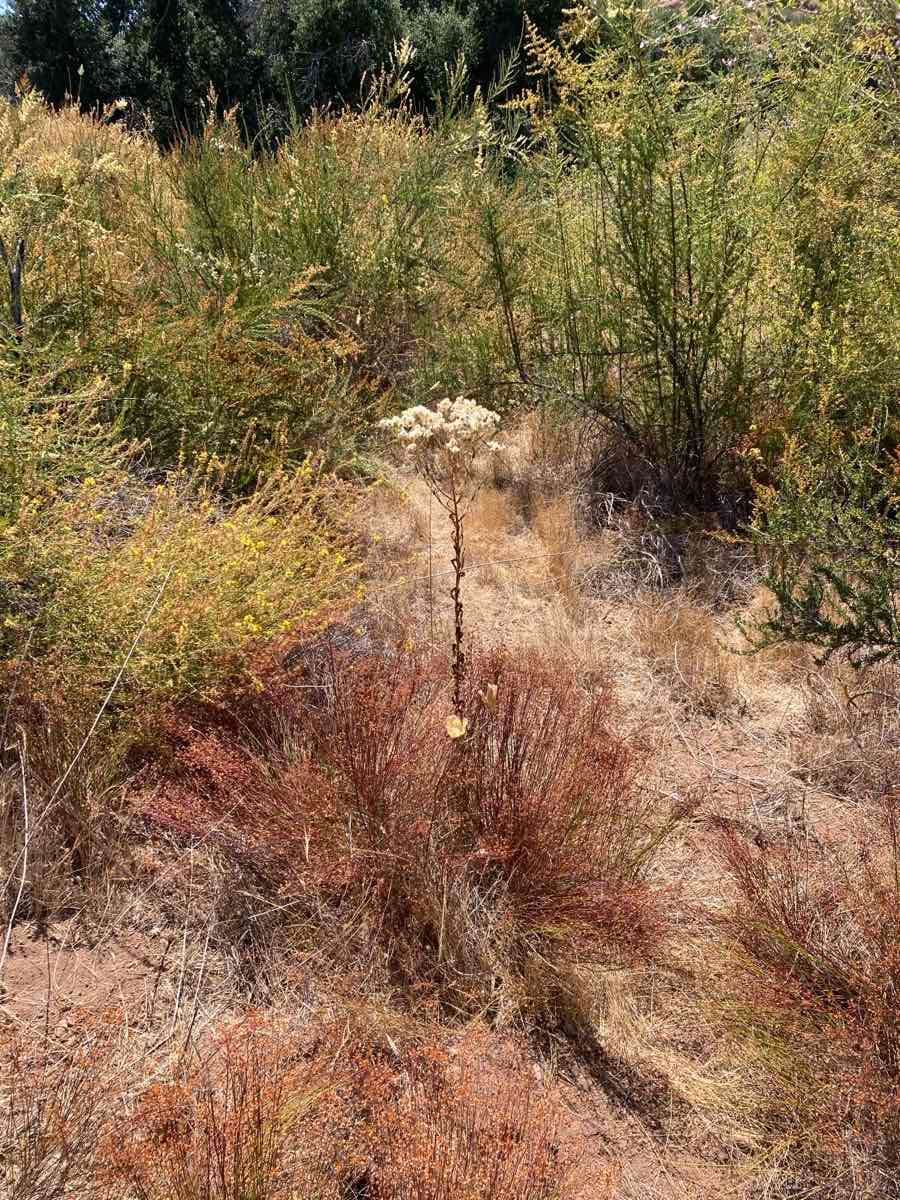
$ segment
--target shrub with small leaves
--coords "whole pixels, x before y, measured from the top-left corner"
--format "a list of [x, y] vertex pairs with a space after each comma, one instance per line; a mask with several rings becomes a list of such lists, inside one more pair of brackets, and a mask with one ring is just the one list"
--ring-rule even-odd
[[895, 795], [876, 808], [858, 843], [819, 839], [755, 846], [729, 825], [722, 831], [723, 858], [736, 888], [735, 902], [724, 918], [734, 946], [726, 987], [725, 1028], [766, 1084], [754, 1116], [767, 1140], [793, 1144], [795, 1163], [804, 1163], [818, 1178], [847, 1187], [832, 1194], [891, 1195], [900, 1165], [900, 952], [896, 936], [900, 915], [900, 809]]
[[179, 477], [151, 486], [124, 472], [88, 479], [21, 517], [5, 565], [7, 577], [23, 597], [20, 611], [8, 615], [6, 633], [14, 651], [28, 652], [32, 694], [52, 703], [66, 702], [74, 715], [82, 705], [91, 712], [127, 660], [127, 668], [116, 689], [114, 711], [133, 725], [154, 704], [212, 696], [225, 682], [252, 684], [251, 657], [262, 642], [283, 637], [325, 607], [352, 592], [356, 582], [351, 540], [341, 525], [342, 489], [336, 481], [320, 478], [311, 463], [294, 475], [276, 474], [244, 501], [228, 501], [209, 479]]
[[665, 904], [673, 895], [652, 882], [652, 863], [685, 810], [664, 805], [639, 783], [632, 749], [613, 730], [614, 711], [607, 694], [585, 695], [571, 676], [536, 661], [516, 665], [496, 658], [474, 659], [464, 698], [471, 719], [464, 738], [446, 737], [439, 662], [367, 659], [344, 667], [335, 659], [324, 705], [311, 710], [296, 687], [258, 696], [250, 724], [236, 740], [232, 725], [202, 728], [195, 716], [181, 733], [174, 764], [145, 799], [145, 813], [155, 823], [184, 836], [213, 837], [267, 892], [275, 890], [292, 909], [294, 931], [319, 955], [387, 974], [385, 983], [427, 988], [453, 1012], [490, 1013], [495, 1022], [556, 1020], [568, 978], [604, 965], [637, 967], [658, 955], [671, 927]]

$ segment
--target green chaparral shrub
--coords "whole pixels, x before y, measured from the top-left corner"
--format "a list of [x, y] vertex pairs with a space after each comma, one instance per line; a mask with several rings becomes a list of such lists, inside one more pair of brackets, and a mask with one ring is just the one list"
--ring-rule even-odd
[[[759, 207], [758, 180], [767, 149], [762, 105], [750, 73], [738, 70], [712, 79], [697, 75], [703, 52], [654, 26], [647, 12], [571, 25], [569, 47], [562, 50], [531, 31], [531, 67], [544, 78], [551, 104], [536, 93], [525, 102], [541, 141], [523, 168], [533, 217], [530, 229], [503, 221], [503, 204], [484, 207], [484, 241], [495, 284], [500, 339], [510, 372], [538, 397], [562, 398], [594, 415], [640, 465], [637, 489], [650, 477], [656, 498], [675, 508], [711, 508], [733, 473], [732, 452], [750, 421], [755, 395], [770, 370], [757, 291], [753, 287]], [[625, 491], [621, 477], [610, 482]]]
[[[600, 435], [596, 484], [623, 498], [641, 497], [658, 514], [715, 509], [729, 525], [747, 519], [754, 469], [747, 451], [765, 451], [771, 468], [783, 438], [816, 411], [816, 371], [830, 352], [822, 324], [873, 318], [883, 259], [873, 229], [895, 225], [892, 100], [886, 68], [880, 87], [871, 80], [878, 53], [869, 46], [866, 20], [848, 28], [829, 8], [817, 22], [785, 27], [742, 9], [730, 7], [674, 23], [647, 9], [573, 14], [560, 46], [530, 31], [528, 61], [543, 85], [517, 104], [528, 120], [515, 148], [515, 183], [510, 187], [494, 156], [484, 159], [479, 192], [482, 272], [466, 281], [493, 288], [488, 310], [492, 332], [480, 341], [479, 384], [500, 397], [520, 396], [588, 412]], [[841, 387], [870, 387], [859, 362], [846, 372]]]
[[[758, 632], [763, 643], [781, 640], [804, 641], [829, 654], [844, 650], [856, 665], [898, 656], [900, 645], [896, 598], [900, 582], [897, 448], [900, 441], [900, 203], [896, 186], [900, 161], [897, 146], [900, 112], [891, 80], [891, 60], [870, 55], [879, 25], [861, 23], [851, 39], [840, 39], [832, 62], [810, 69], [794, 107], [790, 134], [783, 139], [785, 164], [797, 181], [783, 208], [784, 220], [770, 240], [770, 269], [779, 291], [790, 298], [782, 310], [784, 412], [779, 435], [754, 449], [760, 463], [770, 460], [759, 487], [753, 537], [768, 557], [774, 604]], [[819, 127], [816, 111], [828, 107], [829, 123], [811, 155], [809, 125]]]
[[784, 457], [779, 488], [761, 491], [755, 525], [756, 542], [769, 553], [772, 565], [766, 580], [775, 601], [754, 632], [760, 645], [789, 641], [809, 643], [828, 655], [844, 650], [856, 666], [900, 657], [900, 459], [897, 454], [897, 414], [882, 413], [876, 425], [848, 433], [823, 413], [822, 426], [814, 442], [790, 445]]
[[[315, 450], [341, 466], [356, 458], [371, 427], [394, 406], [393, 391], [410, 384], [431, 348], [447, 292], [442, 276], [451, 242], [446, 233], [446, 212], [464, 193], [472, 152], [467, 136], [456, 140], [452, 123], [430, 134], [408, 103], [393, 104], [391, 87], [405, 95], [404, 70], [399, 64], [393, 81], [381, 80], [364, 111], [299, 126], [274, 154], [252, 153], [242, 144], [236, 114], [221, 122], [212, 115], [201, 138], [164, 156], [146, 138], [67, 108], [55, 114], [32, 91], [17, 105], [0, 105], [0, 140], [8, 162], [0, 177], [0, 230], [7, 246], [27, 237], [25, 357], [33, 376], [48, 379], [45, 390], [60, 397], [102, 385], [104, 415], [127, 435], [141, 440], [152, 466], [169, 470], [181, 455], [205, 451], [241, 461], [232, 478], [246, 488], [263, 472]], [[15, 377], [17, 352], [10, 341], [10, 372]]]
[[112, 32], [106, 19], [108, 5], [98, 2], [86, 3], [81, 0], [15, 0], [11, 6], [4, 5], [4, 41], [15, 75], [27, 72], [32, 82], [53, 104], [61, 104], [67, 96], [80, 96], [88, 106], [104, 98], [113, 81], [114, 69], [108, 40]]
[[[279, 654], [281, 644], [356, 590], [354, 545], [343, 520], [351, 493], [308, 463], [290, 475], [268, 467], [266, 480], [238, 501], [221, 490], [221, 466], [209, 460], [202, 471], [162, 476], [149, 470], [140, 447], [123, 442], [117, 424], [106, 419], [110, 381], [99, 378], [88, 388], [58, 394], [59, 376], [28, 378], [15, 361], [0, 373], [0, 706], [9, 735], [27, 757], [29, 798], [47, 816], [28, 843], [27, 912], [37, 920], [67, 907], [123, 869], [121, 784], [136, 746], [156, 741], [172, 705], [216, 698], [223, 686], [254, 689], [257, 661]], [[0, 872], [18, 881], [26, 839], [18, 772], [7, 761], [0, 784]]]

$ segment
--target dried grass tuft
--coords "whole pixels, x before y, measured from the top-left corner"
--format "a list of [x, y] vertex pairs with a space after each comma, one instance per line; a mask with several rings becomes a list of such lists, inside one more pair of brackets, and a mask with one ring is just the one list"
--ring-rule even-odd
[[673, 699], [706, 716], [715, 717], [740, 708], [743, 702], [740, 687], [740, 658], [724, 646], [715, 620], [704, 610], [680, 599], [659, 605], [644, 604], [636, 613], [634, 627], [640, 651], [669, 688]]

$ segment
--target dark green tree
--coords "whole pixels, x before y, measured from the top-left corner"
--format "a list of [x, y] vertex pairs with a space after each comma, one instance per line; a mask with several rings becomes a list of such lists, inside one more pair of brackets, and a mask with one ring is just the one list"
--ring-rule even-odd
[[115, 31], [110, 25], [105, 5], [99, 0], [17, 0], [4, 19], [4, 36], [10, 68], [17, 77], [27, 73], [30, 80], [52, 104], [59, 105], [68, 97], [77, 97], [86, 108], [107, 99], [115, 81], [111, 42]]
[[170, 143], [180, 132], [196, 130], [205, 98], [212, 87], [222, 105], [236, 103], [253, 94], [255, 75], [239, 0], [18, 0], [4, 20], [3, 37], [10, 70], [17, 75], [25, 73], [52, 104], [60, 104], [68, 97], [76, 98], [87, 108], [124, 96], [134, 102], [134, 111], [144, 114], [163, 143]]
[[202, 106], [212, 90], [220, 107], [242, 102], [253, 89], [252, 61], [239, 0], [144, 0], [133, 10], [124, 40], [126, 61], [125, 74], [126, 91], [146, 113], [159, 139], [166, 145], [182, 134], [195, 132], [202, 118]]
[[59, 104], [72, 95], [88, 108], [122, 97], [132, 100], [132, 120], [142, 115], [164, 145], [198, 129], [211, 88], [220, 107], [239, 103], [249, 132], [262, 128], [277, 136], [287, 126], [291, 113], [305, 114], [311, 107], [357, 103], [363, 81], [386, 64], [397, 41], [406, 36], [417, 49], [413, 69], [416, 99], [424, 106], [446, 86], [446, 65], [462, 57], [473, 83], [485, 83], [495, 74], [500, 57], [520, 42], [526, 12], [543, 33], [553, 33], [559, 24], [565, 0], [17, 0], [0, 23], [0, 70], [5, 66], [6, 84], [24, 72], [51, 103]]
[[253, 15], [253, 40], [257, 58], [263, 69], [262, 88], [269, 96], [282, 96], [287, 103], [302, 111], [314, 105], [351, 102], [357, 98], [361, 80], [388, 61], [393, 45], [404, 33], [404, 16], [398, 0], [259, 0]]
[[405, 34], [416, 50], [413, 71], [417, 99], [424, 104], [445, 91], [448, 79], [447, 70], [461, 57], [470, 72], [475, 66], [481, 51], [476, 21], [472, 12], [466, 9], [465, 0], [460, 3], [448, 3], [441, 0], [425, 0], [414, 6], [408, 6], [405, 18]]

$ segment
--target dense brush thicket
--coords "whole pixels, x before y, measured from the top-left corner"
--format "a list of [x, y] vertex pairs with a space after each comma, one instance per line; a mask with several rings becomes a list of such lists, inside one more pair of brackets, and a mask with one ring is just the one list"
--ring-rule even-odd
[[[329, 42], [340, 20], [386, 30], [384, 71], [367, 62], [361, 105], [341, 116], [291, 117], [272, 151], [246, 143], [245, 110], [205, 102], [193, 112], [201, 132], [165, 156], [123, 122], [117, 102], [82, 118], [72, 105], [55, 115], [33, 92], [3, 110], [3, 235], [11, 251], [21, 235], [28, 241], [25, 330], [13, 329], [6, 383], [10, 436], [36, 451], [4, 458], [11, 510], [54, 442], [77, 426], [66, 452], [84, 453], [86, 428], [97, 445], [136, 438], [151, 470], [200, 454], [228, 461], [231, 485], [245, 488], [316, 447], [336, 463], [357, 460], [369, 430], [394, 405], [436, 389], [463, 390], [500, 410], [521, 405], [589, 416], [598, 430], [593, 490], [671, 521], [686, 513], [710, 513], [728, 530], [754, 521], [760, 543], [771, 552], [778, 611], [763, 636], [796, 638], [865, 657], [892, 655], [900, 642], [892, 599], [898, 343], [898, 99], [896, 22], [888, 9], [834, 6], [792, 25], [750, 5], [709, 13], [574, 11], [553, 41], [527, 20], [524, 54], [531, 91], [510, 62], [472, 101], [465, 62], [450, 69], [439, 110], [425, 120], [415, 96], [434, 49], [395, 40], [403, 22], [385, 8], [297, 4], [284, 19], [321, 51], [315, 78], [330, 95], [343, 60]], [[171, 34], [206, 80], [211, 75], [196, 47], [209, 43], [231, 68], [242, 59], [223, 35], [201, 39], [199, 19]], [[129, 38], [146, 25], [158, 41], [166, 23], [137, 14], [123, 25]], [[454, 13], [418, 8], [414, 20], [450, 29]], [[40, 405], [66, 408], [66, 420], [34, 428]], [[294, 54], [279, 24], [279, 55]], [[492, 21], [506, 20], [502, 6], [485, 7]], [[95, 34], [109, 15], [79, 25]], [[28, 29], [24, 6], [10, 28]], [[43, 79], [53, 101], [66, 89]], [[125, 32], [102, 43], [122, 49]], [[260, 5], [257, 24], [275, 17]]]
[[[416, 628], [364, 629], [376, 537], [358, 514], [384, 480], [384, 421], [409, 406], [478, 402], [519, 432], [529, 424], [557, 447], [539, 466], [496, 454], [493, 496], [527, 533], [539, 474], [553, 500], [545, 549], [572, 612], [592, 586], [605, 603], [611, 571], [578, 572], [569, 541], [630, 520], [660, 552], [646, 586], [671, 589], [685, 574], [687, 538], [700, 529], [721, 576], [741, 540], [767, 563], [771, 608], [753, 629], [758, 641], [800, 640], [859, 663], [900, 657], [900, 458], [900, 39], [892, 5], [838, 0], [787, 15], [763, 3], [605, 8], [510, 0], [87, 4], [19, 0], [4, 23], [10, 70], [29, 72], [0, 115], [0, 469], [0, 972], [15, 923], [78, 911], [106, 914], [156, 853], [188, 854], [221, 882], [202, 953], [227, 955], [247, 997], [266, 998], [273, 961], [288, 964], [311, 998], [324, 980], [414, 1026], [426, 1017], [435, 1042], [469, 1021], [530, 1034], [610, 1081], [617, 1070], [597, 1031], [617, 1020], [616, 987], [696, 988], [699, 927], [722, 965], [711, 1023], [728, 1035], [728, 1115], [767, 1162], [786, 1162], [784, 1195], [887, 1196], [898, 1166], [898, 842], [895, 804], [897, 689], [890, 660], [853, 696], [840, 675], [815, 710], [839, 749], [802, 767], [844, 798], [883, 802], [878, 831], [857, 854], [822, 839], [744, 839], [739, 822], [705, 826], [675, 786], [651, 789], [640, 772], [654, 717], [625, 725], [602, 671], [466, 644], [452, 710], [446, 665], [421, 652]], [[116, 1030], [96, 1027], [67, 1066], [14, 1038], [4, 1049], [14, 1107], [0, 1147], [12, 1194], [57, 1198], [78, 1170], [83, 1194], [121, 1197], [370, 1196], [443, 1200], [566, 1196], [554, 1122], [518, 1077], [487, 1106], [461, 1064], [430, 1059], [415, 1037], [356, 1042], [348, 1020], [337, 1041], [211, 1021], [225, 1040], [207, 1060], [203, 1043], [130, 1081], [123, 1139], [76, 1089], [90, 1060], [100, 1090]], [[641, 652], [686, 721], [739, 715], [745, 703], [714, 617], [676, 601], [633, 626]], [[687, 887], [683, 837], [708, 850], [716, 898], [708, 911]], [[355, 629], [340, 655], [326, 638], [337, 618]], [[455, 601], [464, 572], [462, 530], [454, 542]], [[725, 609], [740, 589], [731, 576], [715, 591]], [[177, 944], [187, 946], [189, 917], [177, 914]], [[440, 512], [442, 478], [426, 477]]]

